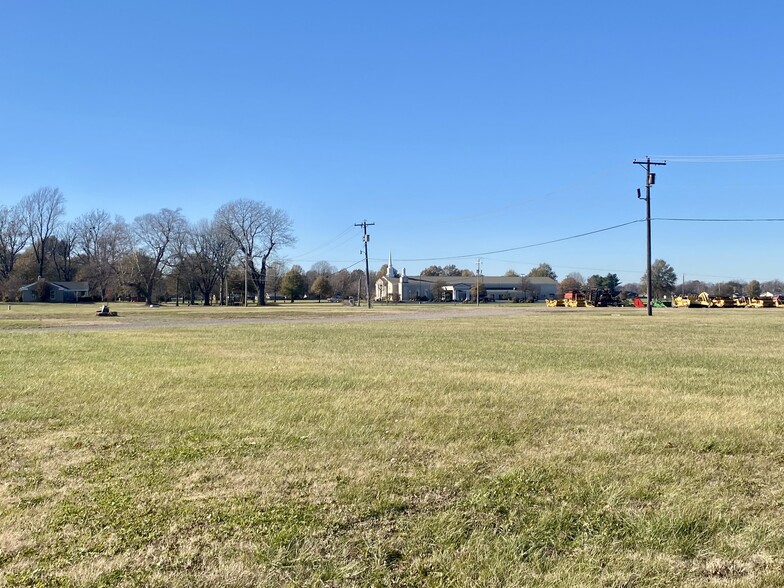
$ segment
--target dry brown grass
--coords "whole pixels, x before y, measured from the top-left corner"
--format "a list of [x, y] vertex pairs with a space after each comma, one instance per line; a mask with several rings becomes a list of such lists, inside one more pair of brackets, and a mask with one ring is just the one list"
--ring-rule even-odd
[[196, 328], [192, 319], [120, 330], [8, 330], [0, 363], [0, 564], [6, 585], [123, 586], [347, 585], [748, 586], [784, 584], [783, 413], [779, 393], [784, 367], [778, 359], [784, 314], [774, 312], [659, 312], [651, 319], [636, 311], [530, 312], [510, 306], [472, 314], [464, 307], [417, 311], [380, 310], [381, 319], [345, 320], [331, 310], [310, 321], [311, 307], [289, 315], [298, 319], [249, 324], [238, 318]]

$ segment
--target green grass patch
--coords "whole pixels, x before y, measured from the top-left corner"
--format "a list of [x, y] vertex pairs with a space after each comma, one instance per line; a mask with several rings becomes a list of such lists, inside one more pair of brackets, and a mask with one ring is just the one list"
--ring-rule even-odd
[[312, 303], [248, 309], [118, 307], [121, 321], [109, 328], [91, 326], [82, 307], [53, 309], [39, 327], [18, 328], [18, 320], [35, 321], [36, 305], [19, 305], [6, 312], [26, 316], [4, 323], [0, 370], [0, 571], [7, 586], [256, 586], [260, 585], [591, 586], [756, 586], [784, 584], [784, 406], [781, 401], [784, 364], [779, 358], [784, 317], [775, 311], [660, 311], [650, 318], [638, 311], [541, 311], [510, 305], [478, 312], [463, 306], [405, 305], [364, 309]]

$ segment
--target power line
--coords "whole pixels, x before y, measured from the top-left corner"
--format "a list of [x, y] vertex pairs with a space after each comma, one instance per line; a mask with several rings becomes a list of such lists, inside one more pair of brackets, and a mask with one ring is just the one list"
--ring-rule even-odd
[[417, 262], [438, 261], [469, 258], [486, 256], [532, 248], [580, 238], [620, 228], [645, 221], [645, 219], [639, 219], [607, 227], [561, 238], [505, 249], [461, 255], [443, 257], [427, 258], [405, 258], [397, 260], [403, 262]]
[[684, 163], [736, 163], [757, 162], [784, 161], [784, 154], [765, 154], [761, 155], [680, 155], [658, 156], [657, 157], [673, 162]]
[[357, 265], [358, 265], [364, 261], [364, 259], [360, 258], [359, 260], [352, 264], [344, 267], [328, 275], [330, 276], [327, 277], [332, 277], [336, 275], [345, 270], [347, 271], [349, 269]]
[[709, 218], [663, 218], [657, 218], [651, 219], [657, 221], [686, 222], [784, 222], [784, 218], [737, 218], [733, 219]]
[[[481, 257], [487, 257], [503, 253], [528, 249], [581, 238], [592, 235], [610, 231], [634, 224], [645, 222], [646, 218], [634, 220], [598, 229], [555, 239], [503, 249], [467, 254], [425, 258], [400, 258], [399, 262], [432, 262]], [[651, 221], [674, 222], [703, 222], [707, 223], [736, 222], [784, 222], [784, 218], [738, 218], [734, 219], [720, 218], [687, 218], [653, 217]], [[348, 268], [361, 263], [364, 259], [360, 260], [348, 266]], [[373, 261], [387, 261], [381, 258], [372, 258]], [[513, 260], [498, 260], [511, 262]]]
[[[399, 262], [432, 262], [479, 257], [487, 257], [503, 253], [528, 249], [565, 241], [577, 239], [599, 233], [613, 230], [645, 221], [645, 219], [638, 219], [616, 225], [565, 237], [506, 249], [461, 255], [424, 258], [400, 258]], [[784, 222], [784, 218], [687, 218], [653, 217], [651, 221], [672, 222], [733, 223], [758, 222]], [[342, 269], [349, 269], [365, 260], [361, 259]], [[375, 262], [382, 262], [387, 260], [380, 258], [370, 258]], [[349, 262], [346, 260], [337, 260], [337, 264]], [[336, 240], [344, 235], [345, 231], [332, 240]], [[513, 263], [517, 260], [497, 260]], [[298, 258], [294, 261], [308, 261]], [[623, 272], [632, 270], [619, 270]]]
[[[339, 234], [323, 244], [318, 246], [311, 250], [300, 254], [297, 258], [303, 258], [308, 255], [314, 252], [324, 248], [333, 243], [348, 233], [353, 231], [353, 226], [350, 226], [343, 231]], [[341, 245], [349, 240], [347, 239], [337, 245]], [[349, 238], [353, 238], [353, 234], [352, 236]]]

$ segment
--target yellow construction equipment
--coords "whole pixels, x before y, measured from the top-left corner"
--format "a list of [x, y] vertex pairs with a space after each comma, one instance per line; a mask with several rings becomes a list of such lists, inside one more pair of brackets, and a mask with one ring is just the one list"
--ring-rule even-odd
[[593, 306], [587, 298], [583, 292], [576, 290], [573, 290], [565, 292], [564, 297], [564, 305], [568, 307], [580, 307]]
[[696, 296], [678, 296], [673, 298], [673, 307], [730, 308], [761, 308], [784, 307], [784, 297], [780, 296], [767, 296], [748, 298], [744, 296], [716, 296], [711, 298], [705, 291]]
[[756, 297], [750, 299], [748, 306], [755, 308], [772, 308], [777, 306], [777, 301], [772, 297], [762, 297], [756, 298]]
[[736, 297], [735, 299], [735, 303], [736, 307], [746, 307], [749, 305], [750, 299], [742, 296], [740, 297]]
[[711, 306], [719, 308], [732, 308], [737, 307], [736, 299], [730, 296], [716, 296], [711, 301]]
[[693, 296], [675, 296], [672, 300], [673, 307], [680, 308], [691, 307], [697, 297]]
[[692, 308], [707, 308], [712, 306], [712, 301], [706, 292], [702, 292], [697, 296], [678, 296], [673, 298], [673, 306], [683, 308], [691, 307]]
[[694, 306], [699, 307], [707, 308], [711, 306], [712, 302], [707, 292], [701, 292], [697, 297], [694, 302], [695, 302]]

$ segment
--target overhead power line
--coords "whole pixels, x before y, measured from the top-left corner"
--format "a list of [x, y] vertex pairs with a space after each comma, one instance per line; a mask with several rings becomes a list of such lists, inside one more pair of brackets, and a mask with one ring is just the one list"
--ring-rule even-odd
[[[297, 256], [299, 258], [303, 258], [308, 255], [319, 250], [331, 245], [346, 235], [354, 230], [354, 226], [349, 226], [344, 230], [336, 236], [321, 245], [320, 245], [315, 248], [305, 252]], [[354, 237], [353, 233], [349, 238], [344, 240], [340, 243], [335, 246], [341, 245]]]
[[329, 277], [335, 276], [336, 275], [342, 271], [347, 270], [357, 265], [358, 265], [364, 261], [364, 259], [359, 259], [359, 260], [352, 264], [344, 267], [330, 274], [329, 273]]
[[757, 162], [784, 161], [784, 154], [764, 154], [762, 155], [662, 155], [657, 157], [671, 162], [684, 163], [734, 163]]
[[623, 223], [574, 235], [546, 241], [510, 248], [463, 255], [457, 255], [444, 257], [430, 258], [408, 258], [400, 259], [401, 262], [418, 262], [439, 261], [469, 258], [486, 256], [532, 248], [551, 244], [580, 238], [603, 232], [609, 231], [645, 221], [645, 219], [639, 219]]
[[737, 218], [733, 219], [721, 218], [655, 218], [651, 220], [660, 221], [683, 222], [784, 222], [784, 218]]
[[[432, 262], [481, 257], [486, 257], [503, 253], [528, 249], [581, 238], [604, 232], [610, 231], [634, 224], [645, 222], [647, 219], [637, 219], [615, 225], [564, 237], [510, 248], [467, 254], [425, 258], [400, 258], [399, 262]], [[784, 218], [687, 218], [655, 217], [651, 221], [662, 222], [692, 222], [721, 223], [732, 222], [736, 223], [747, 222], [784, 222]], [[343, 269], [349, 269], [365, 260], [361, 259]], [[386, 261], [380, 258], [373, 258], [373, 261]]]

